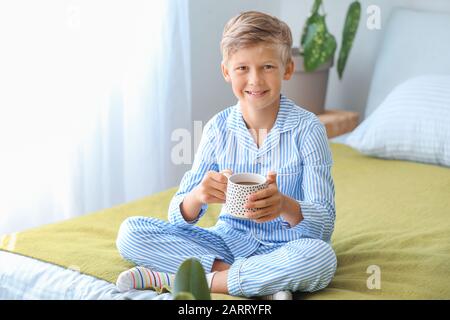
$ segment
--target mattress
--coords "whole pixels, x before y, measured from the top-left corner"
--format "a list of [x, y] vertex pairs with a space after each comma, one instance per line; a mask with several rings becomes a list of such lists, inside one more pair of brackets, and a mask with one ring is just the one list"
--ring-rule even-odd
[[0, 251], [0, 300], [114, 300], [171, 300], [170, 294], [166, 293], [158, 295], [156, 292], [149, 290], [131, 290], [125, 293], [119, 292], [114, 284], [98, 278], [80, 273], [75, 266], [66, 268], [20, 255], [4, 251]]
[[[295, 299], [450, 299], [450, 169], [437, 166], [403, 161], [378, 159], [365, 156], [343, 144], [331, 143], [334, 163], [332, 172], [336, 188], [336, 224], [331, 243], [338, 258], [338, 266], [334, 279], [326, 289], [313, 293], [295, 293]], [[2, 237], [0, 245], [0, 299], [171, 299], [170, 294], [157, 295], [149, 290], [121, 294], [113, 287], [118, 274], [133, 265], [121, 259], [116, 249], [115, 240], [120, 223], [129, 216], [149, 216], [166, 219], [168, 205], [176, 187], [132, 202], [69, 220]], [[220, 210], [219, 205], [212, 205], [199, 224], [204, 227], [213, 226]], [[225, 295], [213, 295], [213, 299], [236, 299]]]

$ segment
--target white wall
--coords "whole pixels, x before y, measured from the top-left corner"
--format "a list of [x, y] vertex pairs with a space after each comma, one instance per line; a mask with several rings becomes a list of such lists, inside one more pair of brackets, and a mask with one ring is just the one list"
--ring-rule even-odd
[[236, 100], [228, 83], [226, 83], [222, 76], [220, 66], [221, 58], [220, 47], [220, 43], [224, 26], [229, 19], [243, 11], [252, 10], [262, 11], [268, 13], [278, 16], [280, 7], [280, 0], [229, 0], [225, 1], [207, 0], [190, 0], [191, 51], [192, 95], [193, 120], [200, 120], [205, 122], [210, 119], [213, 115], [227, 107], [235, 104]]
[[[192, 103], [193, 110], [192, 119], [206, 121], [222, 109], [235, 103], [235, 99], [229, 86], [222, 78], [220, 70], [220, 64], [221, 58], [219, 45], [223, 28], [228, 19], [242, 11], [249, 10], [259, 10], [278, 16], [290, 25], [294, 39], [294, 44], [298, 46], [302, 27], [311, 8], [314, 0], [231, 0], [225, 1], [203, 0], [190, 0], [191, 33]], [[339, 81], [335, 66], [331, 71], [326, 102], [326, 108], [346, 109], [363, 112], [366, 104], [373, 70], [386, 22], [393, 7], [401, 6], [415, 9], [446, 12], [450, 12], [450, 0], [432, 0], [428, 1], [410, 0], [361, 0], [362, 9], [360, 25], [353, 47], [348, 60], [343, 79]], [[324, 0], [324, 4], [327, 15], [326, 21], [330, 31], [334, 34], [338, 42], [338, 50], [340, 47], [341, 35], [347, 9], [352, 0]], [[369, 5], [378, 5], [381, 10], [381, 30], [369, 30], [366, 25], [368, 15], [366, 11]]]
[[[345, 68], [343, 79], [339, 80], [335, 66], [331, 71], [328, 86], [328, 90], [325, 104], [327, 108], [345, 109], [363, 112], [366, 104], [372, 75], [377, 55], [383, 35], [385, 25], [393, 7], [405, 7], [415, 9], [446, 12], [450, 12], [450, 0], [433, 0], [429, 1], [409, 0], [361, 0], [361, 19], [356, 38]], [[314, 1], [280, 0], [280, 18], [286, 22], [292, 29], [295, 45], [298, 46], [302, 27]], [[326, 20], [329, 30], [335, 36], [338, 43], [338, 51], [340, 47], [341, 35], [348, 7], [352, 0], [324, 0], [324, 7], [327, 15]], [[367, 9], [371, 5], [377, 5], [381, 10], [381, 30], [369, 30], [366, 26], [368, 16]], [[338, 58], [336, 53], [335, 62]]]

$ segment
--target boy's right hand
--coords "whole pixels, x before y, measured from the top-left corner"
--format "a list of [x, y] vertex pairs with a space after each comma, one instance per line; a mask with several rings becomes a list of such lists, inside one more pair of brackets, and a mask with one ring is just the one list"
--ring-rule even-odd
[[225, 174], [231, 175], [232, 171], [229, 169], [220, 172], [212, 171], [208, 171], [205, 175], [202, 181], [194, 190], [194, 194], [196, 199], [203, 204], [221, 203], [225, 203], [226, 195], [225, 195], [227, 187], [228, 179]]

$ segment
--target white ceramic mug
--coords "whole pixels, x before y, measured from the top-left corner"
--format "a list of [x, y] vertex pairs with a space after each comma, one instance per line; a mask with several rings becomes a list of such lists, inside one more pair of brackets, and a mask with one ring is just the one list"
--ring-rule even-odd
[[259, 209], [253, 208], [246, 208], [244, 207], [248, 200], [248, 196], [258, 191], [268, 187], [267, 178], [261, 175], [252, 173], [241, 173], [230, 175], [224, 172], [224, 174], [228, 179], [225, 207], [226, 212], [227, 212], [235, 217], [243, 219], [248, 219], [245, 215], [246, 212], [255, 212]]

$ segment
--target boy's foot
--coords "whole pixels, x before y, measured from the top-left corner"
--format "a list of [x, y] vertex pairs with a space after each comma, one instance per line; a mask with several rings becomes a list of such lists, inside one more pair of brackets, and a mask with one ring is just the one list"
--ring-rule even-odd
[[262, 300], [292, 300], [293, 298], [293, 296], [291, 292], [289, 291], [280, 291], [273, 294], [261, 297]]
[[169, 273], [161, 272], [157, 272], [147, 268], [138, 266], [130, 269], [121, 273], [116, 281], [116, 285], [119, 291], [123, 292], [127, 291], [131, 289], [152, 289], [159, 292], [165, 288], [167, 289], [171, 288], [174, 282], [175, 275]]
[[[148, 268], [137, 266], [121, 273], [118, 278], [116, 282], [117, 287], [120, 292], [124, 292], [133, 289], [151, 289], [157, 291], [157, 292], [170, 291], [174, 283], [175, 279], [175, 275], [170, 273], [154, 271]], [[206, 278], [209, 289], [211, 287], [212, 280], [216, 272], [206, 274]]]

